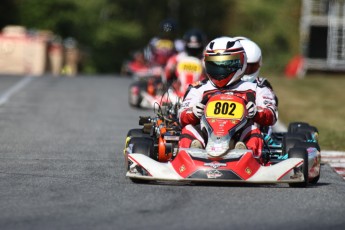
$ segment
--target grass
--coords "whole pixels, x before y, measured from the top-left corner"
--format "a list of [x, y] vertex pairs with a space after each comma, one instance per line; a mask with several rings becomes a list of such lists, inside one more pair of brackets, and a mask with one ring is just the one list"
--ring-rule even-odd
[[279, 99], [279, 120], [287, 126], [290, 122], [297, 121], [307, 122], [312, 125], [317, 127], [319, 131], [319, 140], [321, 149], [328, 150], [338, 150], [345, 151], [345, 75], [325, 74], [310, 74], [302, 79], [290, 79], [283, 76], [277, 76], [273, 75], [267, 78], [271, 83], [275, 92]]

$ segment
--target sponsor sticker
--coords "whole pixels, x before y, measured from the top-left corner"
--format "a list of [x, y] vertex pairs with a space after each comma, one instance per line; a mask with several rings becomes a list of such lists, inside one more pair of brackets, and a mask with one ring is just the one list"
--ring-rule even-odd
[[221, 177], [223, 175], [220, 171], [216, 170], [210, 170], [212, 171], [208, 171], [207, 174], [206, 172], [207, 178], [211, 179], [215, 179]]
[[227, 165], [226, 163], [215, 162], [211, 162], [209, 163], [204, 163], [204, 166], [208, 166], [213, 168], [216, 169], [220, 167], [223, 167]]
[[251, 175], [252, 172], [250, 168], [248, 166], [245, 170], [245, 172], [249, 175]]

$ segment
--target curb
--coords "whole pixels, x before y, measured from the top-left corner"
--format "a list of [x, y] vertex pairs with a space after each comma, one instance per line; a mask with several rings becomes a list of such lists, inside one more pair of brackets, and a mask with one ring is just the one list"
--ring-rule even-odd
[[345, 152], [340, 151], [324, 150], [325, 151], [321, 151], [321, 163], [328, 163], [334, 170], [337, 173], [341, 176], [342, 176], [345, 181]]

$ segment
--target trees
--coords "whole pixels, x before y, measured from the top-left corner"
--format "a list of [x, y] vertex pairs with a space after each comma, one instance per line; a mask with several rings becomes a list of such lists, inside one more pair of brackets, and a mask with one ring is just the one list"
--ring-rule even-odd
[[98, 72], [102, 73], [119, 72], [123, 60], [128, 58], [129, 52], [142, 48], [148, 43], [149, 39], [159, 32], [159, 23], [166, 18], [174, 18], [178, 24], [176, 36], [181, 37], [185, 31], [193, 27], [201, 29], [206, 33], [209, 39], [224, 35], [231, 36], [245, 35], [257, 42], [262, 47], [265, 67], [269, 67], [271, 63], [276, 68], [281, 68], [287, 58], [298, 51], [298, 28], [300, 0], [254, 0], [250, 1], [230, 0], [165, 0], [161, 1], [153, 0], [90, 0], [86, 1], [78, 0], [52, 0], [48, 1], [36, 0], [1, 0], [0, 5], [0, 29], [7, 24], [20, 24], [32, 29], [49, 29], [63, 38], [72, 37], [76, 39], [85, 55], [82, 72]]

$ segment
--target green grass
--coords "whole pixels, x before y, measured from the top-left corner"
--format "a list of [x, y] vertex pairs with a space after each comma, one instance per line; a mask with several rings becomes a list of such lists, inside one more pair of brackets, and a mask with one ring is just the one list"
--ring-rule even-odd
[[289, 122], [300, 121], [307, 122], [312, 125], [317, 127], [319, 131], [319, 140], [321, 148], [325, 150], [340, 150], [345, 151], [345, 75], [311, 74], [302, 79], [289, 79], [283, 76], [266, 76], [271, 83], [279, 99], [279, 120], [287, 126]]

